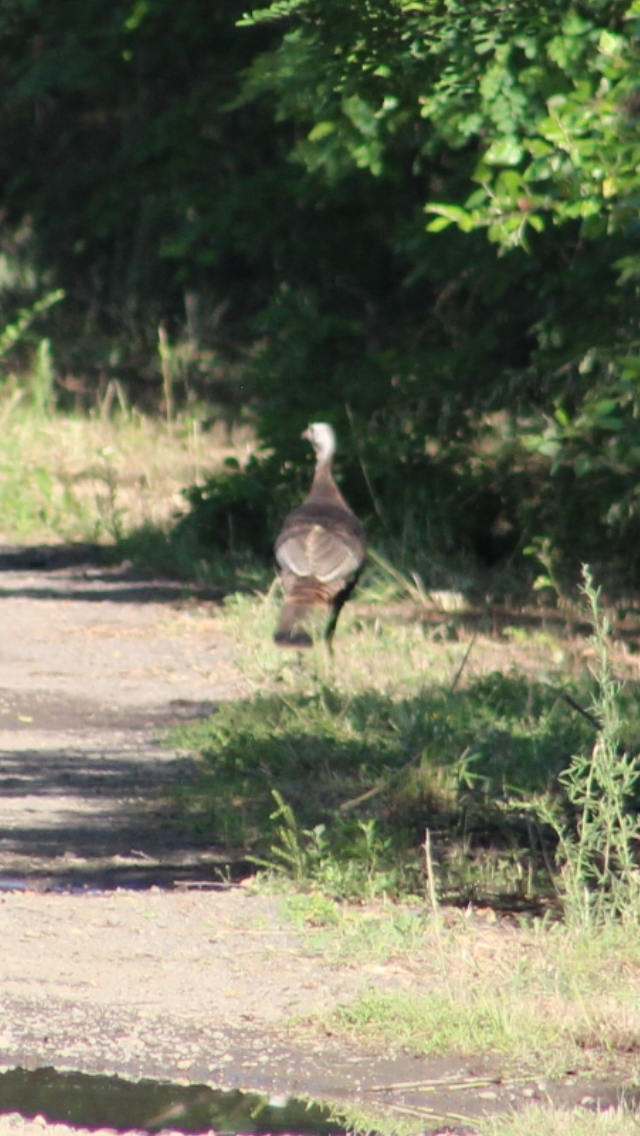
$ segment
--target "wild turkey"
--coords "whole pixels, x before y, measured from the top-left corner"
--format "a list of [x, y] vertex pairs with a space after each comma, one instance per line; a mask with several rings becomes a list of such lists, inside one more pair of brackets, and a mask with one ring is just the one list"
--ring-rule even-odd
[[275, 641], [280, 647], [309, 648], [313, 640], [304, 626], [315, 608], [327, 608], [328, 618], [323, 635], [330, 649], [340, 611], [354, 588], [365, 558], [365, 540], [362, 525], [346, 503], [333, 478], [332, 463], [336, 442], [332, 428], [324, 423], [312, 423], [302, 436], [310, 441], [316, 455], [316, 465], [311, 490], [302, 504], [289, 513], [276, 540], [275, 551], [284, 593], [284, 604], [274, 636]]

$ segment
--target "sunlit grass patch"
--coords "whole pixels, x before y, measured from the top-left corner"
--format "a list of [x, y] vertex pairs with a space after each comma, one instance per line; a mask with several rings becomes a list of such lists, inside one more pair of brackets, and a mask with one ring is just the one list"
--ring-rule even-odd
[[[319, 902], [317, 896], [288, 895], [285, 902], [294, 922], [307, 928], [309, 951], [323, 956], [329, 964], [353, 972], [360, 993], [333, 1012], [323, 1024], [330, 1034], [349, 1044], [407, 1058], [453, 1056], [472, 1063], [480, 1058], [502, 1073], [505, 1081], [533, 1078], [547, 1082], [554, 1100], [576, 1101], [576, 1092], [595, 1104], [599, 1085], [608, 1088], [607, 1100], [627, 1086], [631, 1103], [640, 1073], [640, 934], [613, 924], [604, 929], [576, 931], [547, 919], [528, 922], [494, 916], [489, 910], [440, 908], [436, 915], [424, 901], [401, 906], [380, 902], [357, 908]], [[543, 1112], [539, 1114], [551, 1133], [558, 1131]], [[563, 1091], [565, 1086], [575, 1086], [572, 1098]], [[575, 1115], [568, 1110], [557, 1110], [566, 1119]], [[380, 1131], [396, 1131], [392, 1122]], [[519, 1132], [517, 1125], [504, 1132]], [[495, 1132], [490, 1122], [485, 1131]]]
[[[477, 646], [467, 632], [451, 642], [434, 642], [419, 621], [399, 621], [382, 609], [364, 617], [355, 605], [339, 629], [333, 665], [317, 650], [300, 659], [279, 654], [269, 642], [277, 601], [275, 594], [231, 599], [222, 616], [233, 631], [254, 698], [221, 708], [211, 720], [180, 735], [187, 749], [199, 753], [201, 774], [182, 799], [182, 809], [216, 837], [235, 814], [234, 837], [273, 874], [296, 885], [293, 917], [306, 926], [310, 947], [347, 966], [391, 965], [395, 992], [372, 987], [331, 1020], [330, 1030], [367, 1039], [377, 1048], [401, 1047], [417, 1053], [493, 1053], [497, 1060], [561, 1076], [569, 1069], [602, 1071], [618, 1063], [634, 1078], [640, 1046], [640, 939], [615, 924], [580, 934], [556, 921], [526, 922], [546, 906], [558, 920], [562, 908], [553, 902], [554, 835], [537, 820], [539, 800], [558, 791], [558, 778], [575, 752], [590, 753], [597, 735], [595, 724], [572, 706], [591, 707], [595, 686], [590, 676], [553, 669], [553, 661], [528, 667], [484, 670], [484, 641]], [[349, 919], [335, 900], [401, 900], [413, 896], [410, 907], [384, 906], [375, 918]], [[640, 735], [634, 690], [616, 694], [626, 743], [632, 748]], [[429, 830], [436, 904], [430, 894], [424, 841]], [[500, 908], [527, 913], [520, 927], [495, 914]], [[467, 917], [449, 907], [469, 904]]]
[[538, 1055], [558, 1040], [547, 1018], [532, 1019], [530, 1003], [509, 1001], [494, 991], [463, 999], [436, 988], [428, 994], [393, 994], [370, 992], [342, 1010], [332, 1023], [355, 1033], [365, 1031], [370, 1041], [375, 1039], [422, 1054], [497, 1054], [515, 1061]]
[[[491, 1100], [483, 1099], [485, 1115], [477, 1116], [477, 1106], [469, 1116], [468, 1100], [473, 1096], [473, 1077], [467, 1085], [463, 1084], [448, 1095], [446, 1082], [441, 1088], [452, 1110], [443, 1114], [427, 1104], [395, 1107], [391, 1104], [377, 1108], [351, 1105], [346, 1111], [337, 1106], [334, 1114], [350, 1132], [375, 1132], [382, 1136], [414, 1136], [418, 1133], [467, 1133], [474, 1136], [637, 1136], [640, 1120], [637, 1109], [633, 1104], [602, 1105], [586, 1091], [584, 1104], [574, 1106], [535, 1102], [515, 1105], [509, 1112], [491, 1113]], [[483, 1092], [483, 1086], [478, 1082], [476, 1092]]]
[[98, 541], [109, 544], [141, 528], [167, 531], [176, 515], [187, 508], [181, 490], [207, 473], [219, 468], [230, 454], [241, 458], [251, 450], [252, 437], [246, 428], [229, 440], [223, 427], [204, 435], [191, 420], [168, 424], [134, 413], [107, 418], [96, 415], [38, 414], [10, 398], [0, 402], [0, 502], [2, 513], [1, 540], [49, 544], [59, 541]]
[[640, 1124], [637, 1109], [623, 1106], [598, 1109], [591, 1105], [575, 1108], [555, 1108], [550, 1105], [530, 1105], [509, 1116], [496, 1117], [482, 1121], [480, 1128], [483, 1136], [636, 1136]]
[[357, 933], [354, 921], [331, 925], [323, 934], [345, 966], [357, 966], [372, 955], [372, 944], [380, 932], [378, 960], [392, 962], [395, 990], [380, 990], [374, 981], [368, 990], [332, 1015], [330, 1028], [343, 1034], [364, 1036], [381, 1047], [422, 1055], [457, 1053], [461, 1055], [495, 1054], [506, 1068], [530, 1067], [556, 1079], [573, 1070], [603, 1074], [624, 1072], [628, 1082], [640, 1073], [640, 934], [628, 935], [615, 926], [598, 934], [575, 934], [560, 924], [539, 923], [517, 926], [503, 920], [485, 922], [481, 917], [443, 909], [439, 924], [416, 908], [410, 915], [414, 927], [404, 937], [397, 926], [392, 938], [384, 925], [393, 913], [378, 910], [376, 922], [369, 919]]

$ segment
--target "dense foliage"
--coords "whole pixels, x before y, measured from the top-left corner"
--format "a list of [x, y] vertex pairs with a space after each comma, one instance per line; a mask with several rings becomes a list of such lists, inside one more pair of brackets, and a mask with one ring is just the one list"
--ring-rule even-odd
[[640, 456], [638, 322], [640, 166], [640, 5], [637, 0], [546, 0], [499, 6], [487, 0], [286, 0], [251, 14], [234, 0], [213, 6], [201, 0], [84, 0], [9, 0], [0, 12], [0, 204], [4, 253], [0, 300], [7, 320], [14, 306], [59, 286], [67, 298], [48, 313], [46, 326], [63, 383], [73, 374], [117, 377], [147, 403], [161, 389], [156, 344], [161, 322], [172, 344], [188, 342], [182, 395], [252, 405], [270, 458], [192, 494], [194, 521], [206, 535], [268, 545], [275, 486], [298, 493], [302, 483], [286, 462], [304, 457], [298, 434], [311, 418], [334, 420], [344, 444], [343, 474], [350, 498], [382, 538], [435, 554], [467, 551], [492, 564], [527, 548], [549, 548], [558, 565], [617, 558], [628, 577], [635, 569], [640, 516], [635, 470]]

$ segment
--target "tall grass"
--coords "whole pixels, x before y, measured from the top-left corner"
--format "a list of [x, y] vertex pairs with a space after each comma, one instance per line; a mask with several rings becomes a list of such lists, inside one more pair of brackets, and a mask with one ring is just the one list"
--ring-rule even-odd
[[[133, 412], [102, 416], [99, 407], [90, 415], [60, 413], [54, 409], [52, 359], [44, 340], [34, 368], [24, 385], [9, 378], [0, 390], [0, 539], [6, 542], [54, 543], [62, 541], [96, 541], [107, 546], [121, 543], [120, 555], [138, 557], [151, 567], [165, 556], [165, 567], [179, 559], [179, 550], [167, 549], [167, 538], [177, 517], [188, 508], [182, 491], [206, 470], [218, 470], [228, 456], [243, 458], [253, 445], [249, 430], [244, 429], [230, 439], [222, 422], [205, 433], [195, 434], [191, 417], [171, 424]], [[197, 575], [198, 563], [182, 564], [183, 574]]]
[[539, 806], [541, 818], [552, 826], [558, 839], [558, 854], [562, 867], [558, 885], [568, 921], [582, 925], [601, 924], [617, 918], [637, 924], [640, 913], [640, 871], [637, 859], [637, 850], [640, 837], [640, 817], [637, 810], [637, 788], [640, 771], [637, 747], [625, 742], [626, 724], [622, 702], [622, 686], [614, 677], [610, 655], [611, 623], [602, 610], [601, 589], [595, 587], [590, 569], [584, 566], [581, 591], [586, 601], [593, 629], [591, 644], [596, 661], [589, 667], [595, 684], [589, 713], [600, 726], [590, 750], [576, 752], [559, 778], [574, 816], [567, 820], [567, 810], [555, 799], [549, 798]]
[[[569, 708], [546, 668], [541, 674], [538, 644], [531, 646], [528, 674], [522, 645], [503, 642], [499, 650], [504, 672], [486, 668], [493, 638], [460, 623], [455, 640], [434, 638], [430, 622], [408, 620], [387, 604], [353, 605], [341, 624], [333, 668], [313, 652], [301, 659], [280, 653], [270, 642], [278, 606], [275, 597], [230, 596], [218, 619], [237, 644], [237, 658], [253, 697], [221, 707], [211, 720], [178, 732], [180, 747], [199, 754], [198, 776], [180, 792], [179, 808], [184, 821], [206, 829], [214, 842], [228, 842], [271, 864], [274, 872], [295, 874], [298, 884], [342, 895], [425, 894], [424, 830], [431, 830], [433, 863], [443, 898], [522, 905], [548, 902], [552, 893], [549, 871], [554, 846], [531, 812], [531, 803], [544, 798], [566, 765], [567, 754], [588, 749], [594, 738], [594, 726]], [[590, 697], [584, 678], [561, 679], [582, 703]], [[546, 653], [558, 657], [553, 642]], [[360, 874], [352, 867], [360, 859]]]

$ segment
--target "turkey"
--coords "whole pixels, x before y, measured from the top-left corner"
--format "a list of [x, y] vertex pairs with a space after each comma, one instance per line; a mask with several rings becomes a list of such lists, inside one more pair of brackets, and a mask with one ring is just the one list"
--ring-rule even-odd
[[332, 463], [336, 442], [332, 428], [326, 423], [312, 423], [302, 436], [311, 443], [316, 455], [316, 465], [311, 489], [303, 503], [289, 513], [276, 540], [275, 553], [284, 594], [284, 604], [273, 638], [279, 646], [301, 649], [311, 647], [313, 639], [304, 626], [316, 608], [325, 608], [328, 616], [324, 631], [324, 638], [330, 649], [340, 611], [354, 588], [365, 558], [365, 538], [361, 523], [348, 506], [333, 478]]

